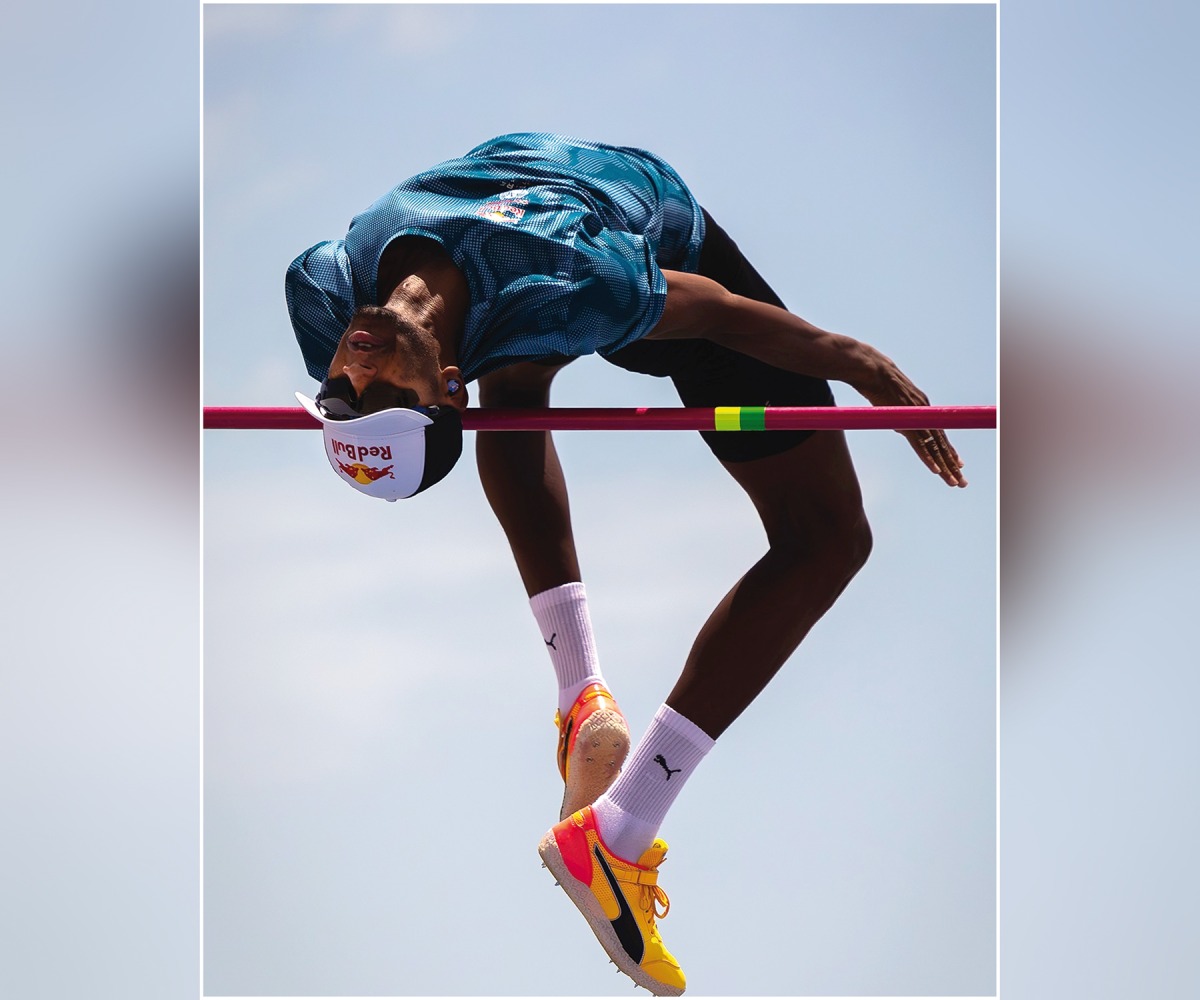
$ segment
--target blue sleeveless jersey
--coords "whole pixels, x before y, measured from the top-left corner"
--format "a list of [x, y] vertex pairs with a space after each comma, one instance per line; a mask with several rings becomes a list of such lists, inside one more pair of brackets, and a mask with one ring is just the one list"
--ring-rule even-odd
[[286, 275], [286, 296], [292, 322], [310, 375], [322, 380], [356, 306], [376, 303], [379, 259], [392, 239], [408, 235], [429, 237], [439, 242], [465, 276], [471, 297], [459, 346], [458, 363], [468, 381], [517, 361], [613, 352], [647, 334], [662, 317], [667, 287], [660, 268], [696, 272], [704, 233], [702, 210], [674, 169], [646, 151], [539, 133], [504, 135], [399, 184], [352, 220], [346, 239], [318, 243], [294, 260]]

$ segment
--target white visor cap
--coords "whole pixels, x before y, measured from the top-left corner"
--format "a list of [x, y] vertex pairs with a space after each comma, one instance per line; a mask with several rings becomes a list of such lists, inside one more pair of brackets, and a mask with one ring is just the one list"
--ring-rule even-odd
[[426, 473], [427, 447], [425, 429], [434, 423], [430, 417], [414, 409], [394, 408], [347, 420], [330, 419], [313, 400], [296, 391], [295, 396], [307, 412], [321, 422], [326, 454], [331, 466], [343, 481], [366, 495], [392, 501], [413, 496], [420, 489]]

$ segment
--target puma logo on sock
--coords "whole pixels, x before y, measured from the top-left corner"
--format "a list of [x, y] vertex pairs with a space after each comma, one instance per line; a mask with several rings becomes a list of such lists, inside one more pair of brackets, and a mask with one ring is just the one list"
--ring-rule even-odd
[[673, 769], [669, 768], [664, 756], [662, 754], [658, 754], [652, 759], [661, 765], [666, 772], [667, 776], [666, 780], [669, 780], [672, 773], [681, 773], [681, 769]]

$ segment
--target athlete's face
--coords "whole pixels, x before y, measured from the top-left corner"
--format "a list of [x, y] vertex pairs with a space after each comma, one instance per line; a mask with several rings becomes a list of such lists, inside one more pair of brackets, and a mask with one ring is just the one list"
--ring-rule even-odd
[[427, 332], [410, 326], [389, 310], [381, 307], [367, 307], [357, 311], [342, 336], [329, 369], [329, 377], [345, 376], [362, 402], [361, 412], [365, 413], [397, 405], [459, 405], [463, 391], [451, 396], [447, 387], [449, 376], [462, 379], [456, 369], [440, 367], [437, 341]]

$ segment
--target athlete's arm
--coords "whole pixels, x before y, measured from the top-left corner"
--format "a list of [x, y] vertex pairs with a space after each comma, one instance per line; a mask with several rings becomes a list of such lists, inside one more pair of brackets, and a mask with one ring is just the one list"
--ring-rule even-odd
[[[890, 362], [875, 349], [855, 339], [818, 328], [784, 309], [731, 293], [711, 279], [692, 273], [663, 271], [669, 287], [663, 316], [646, 339], [704, 338], [784, 369], [820, 378], [845, 382], [866, 395]], [[908, 402], [917, 406], [927, 401], [917, 392]]]
[[[646, 339], [706, 339], [780, 368], [815, 377], [845, 382], [875, 405], [902, 406], [929, 406], [929, 398], [902, 372], [894, 362], [869, 344], [819, 328], [782, 308], [731, 293], [712, 279], [685, 272], [663, 271], [669, 288], [663, 315]], [[965, 486], [961, 461], [942, 430], [901, 431], [925, 464], [950, 485]]]

